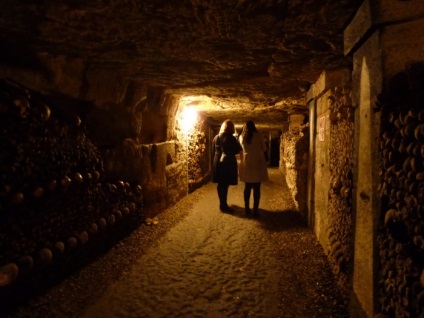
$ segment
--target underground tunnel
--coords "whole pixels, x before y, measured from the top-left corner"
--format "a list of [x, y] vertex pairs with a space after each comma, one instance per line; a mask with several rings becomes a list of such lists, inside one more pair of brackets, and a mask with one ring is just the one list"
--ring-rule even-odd
[[0, 20], [0, 305], [39, 295], [36, 285], [55, 286], [147, 225], [160, 227], [163, 213], [211, 183], [212, 141], [224, 119], [232, 119], [238, 136], [245, 121], [253, 120], [266, 140], [269, 170], [278, 172], [286, 185], [296, 214], [313, 234], [326, 257], [333, 278], [348, 306], [350, 317], [422, 317], [424, 312], [424, 40], [421, 31], [424, 27], [424, 3], [419, 0], [355, 0], [333, 1], [324, 0], [196, 1], [73, 1], [23, 1], [1, 0]]

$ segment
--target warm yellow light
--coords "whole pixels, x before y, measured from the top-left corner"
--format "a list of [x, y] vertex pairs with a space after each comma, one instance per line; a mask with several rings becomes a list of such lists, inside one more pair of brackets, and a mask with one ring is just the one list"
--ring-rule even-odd
[[183, 130], [187, 132], [191, 130], [196, 122], [197, 120], [197, 112], [194, 108], [188, 107], [187, 107], [183, 109], [182, 114], [182, 126]]

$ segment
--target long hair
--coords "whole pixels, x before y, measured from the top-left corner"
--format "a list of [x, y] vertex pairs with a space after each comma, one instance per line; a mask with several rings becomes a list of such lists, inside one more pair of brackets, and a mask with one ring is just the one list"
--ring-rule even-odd
[[228, 119], [224, 121], [221, 126], [220, 129], [219, 133], [225, 133], [234, 134], [235, 132], [235, 128], [234, 123], [230, 120]]
[[247, 121], [246, 123], [243, 127], [242, 134], [243, 140], [246, 140], [246, 143], [249, 144], [251, 143], [253, 136], [254, 132], [257, 132], [256, 126], [255, 126], [254, 122], [250, 120], [251, 121]]

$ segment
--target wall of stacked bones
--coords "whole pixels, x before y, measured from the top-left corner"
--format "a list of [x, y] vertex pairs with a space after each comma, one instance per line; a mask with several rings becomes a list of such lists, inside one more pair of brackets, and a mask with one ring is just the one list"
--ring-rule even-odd
[[380, 192], [382, 208], [380, 218], [382, 224], [378, 235], [380, 263], [379, 282], [381, 312], [390, 316], [403, 317], [420, 317], [424, 315], [424, 167], [424, 68], [422, 64], [414, 64], [407, 71], [396, 74], [391, 79], [386, 92], [379, 95], [376, 105], [376, 111], [381, 111], [381, 132], [379, 137], [381, 160], [381, 177]]
[[143, 219], [142, 189], [140, 185], [120, 180], [107, 179], [104, 174], [102, 160], [99, 151], [89, 138], [77, 115], [63, 114], [57, 105], [49, 104], [46, 97], [9, 81], [1, 79], [0, 84], [0, 298], [3, 299], [21, 285], [32, 280], [41, 283], [61, 268], [82, 262], [90, 255], [107, 247], [119, 238], [134, 229]]
[[280, 150], [280, 160], [279, 167], [285, 177], [286, 182], [294, 200], [295, 205], [297, 209], [306, 220], [307, 212], [307, 176], [309, 145], [309, 124], [305, 124], [288, 131], [281, 135]]
[[209, 125], [204, 117], [200, 117], [193, 128], [191, 133], [188, 137], [188, 174], [189, 192], [191, 192], [203, 185], [210, 180], [210, 165], [211, 159], [210, 148], [207, 146], [210, 144]]
[[350, 96], [351, 90], [345, 87], [335, 87], [331, 92], [329, 100], [330, 137], [331, 141], [329, 147], [330, 190], [328, 196], [328, 207], [327, 211], [328, 223], [328, 256], [329, 262], [340, 286], [347, 295], [349, 286], [349, 265], [352, 258], [351, 252], [352, 226], [352, 201], [353, 175], [352, 171], [353, 165], [354, 129], [354, 114]]

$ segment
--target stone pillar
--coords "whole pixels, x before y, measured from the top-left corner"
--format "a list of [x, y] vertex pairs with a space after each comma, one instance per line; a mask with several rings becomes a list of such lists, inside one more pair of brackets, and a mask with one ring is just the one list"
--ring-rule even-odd
[[328, 252], [327, 240], [329, 224], [328, 207], [328, 195], [330, 187], [329, 147], [331, 142], [330, 135], [330, 100], [332, 97], [332, 89], [337, 86], [344, 86], [350, 84], [350, 71], [345, 69], [328, 72], [324, 71], [316, 82], [312, 85], [308, 94], [308, 99], [313, 100], [309, 105], [315, 109], [311, 112], [310, 123], [316, 123], [316, 129], [309, 131], [314, 135], [310, 138], [315, 140], [311, 143], [315, 145], [314, 167], [311, 168], [315, 176], [310, 176], [309, 179], [320, 180], [319, 185], [315, 184], [315, 188], [311, 189], [311, 194], [314, 205], [314, 216], [308, 218], [314, 220], [314, 230], [318, 239], [326, 252]]
[[368, 0], [363, 3], [349, 26], [345, 29], [345, 55], [353, 55], [353, 103], [356, 107], [355, 118], [355, 138], [356, 160], [354, 170], [354, 183], [357, 187], [353, 193], [353, 205], [355, 213], [353, 277], [353, 289], [357, 302], [368, 317], [372, 317], [375, 313], [378, 294], [377, 285], [377, 268], [379, 260], [377, 255], [376, 236], [380, 221], [378, 217], [380, 209], [380, 201], [377, 189], [379, 182], [379, 158], [377, 141], [379, 129], [379, 114], [372, 111], [378, 94], [383, 91], [388, 79], [394, 74], [406, 68], [412, 61], [424, 61], [424, 38], [421, 33], [424, 28], [424, 1], [398, 1]]
[[301, 114], [293, 114], [289, 116], [289, 129], [292, 130], [297, 127], [300, 127], [304, 122], [305, 116]]
[[315, 220], [315, 200], [314, 196], [315, 182], [315, 159], [316, 154], [315, 150], [316, 144], [315, 145], [316, 127], [316, 103], [315, 99], [308, 94], [307, 102], [309, 109], [309, 127], [310, 131], [309, 142], [308, 172], [307, 183], [307, 211], [308, 209], [307, 218], [307, 223], [309, 227], [314, 226]]

